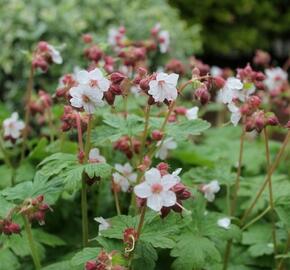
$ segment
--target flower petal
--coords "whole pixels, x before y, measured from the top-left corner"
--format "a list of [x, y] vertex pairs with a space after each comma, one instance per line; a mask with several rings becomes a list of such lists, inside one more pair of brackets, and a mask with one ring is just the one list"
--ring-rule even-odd
[[148, 183], [144, 182], [140, 184], [135, 186], [134, 189], [134, 191], [137, 197], [142, 198], [147, 198], [152, 195], [152, 192], [150, 186], [149, 187]]
[[160, 194], [152, 194], [151, 196], [147, 198], [147, 206], [153, 210], [159, 212], [161, 210], [162, 206], [162, 196], [161, 198]]

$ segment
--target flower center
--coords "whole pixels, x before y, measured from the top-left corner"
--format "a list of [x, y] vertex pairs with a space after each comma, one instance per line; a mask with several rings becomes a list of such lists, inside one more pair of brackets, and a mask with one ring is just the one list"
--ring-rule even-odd
[[162, 185], [158, 183], [153, 183], [155, 184], [151, 185], [151, 189], [152, 193], [159, 193], [163, 190], [163, 186]]
[[161, 88], [163, 88], [165, 84], [165, 81], [164, 80], [160, 80], [159, 82], [158, 80], [158, 86]]
[[89, 86], [90, 85], [92, 87], [96, 87], [98, 85], [98, 81], [96, 80], [90, 80]]
[[84, 95], [82, 95], [82, 100], [86, 103], [88, 103], [90, 100], [88, 96]]

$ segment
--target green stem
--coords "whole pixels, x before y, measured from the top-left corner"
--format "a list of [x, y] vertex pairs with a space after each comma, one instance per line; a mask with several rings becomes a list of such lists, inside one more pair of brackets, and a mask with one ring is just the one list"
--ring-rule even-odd
[[[82, 178], [82, 183], [81, 198], [82, 218], [82, 225], [83, 245], [84, 247], [88, 246], [88, 237], [89, 233], [88, 224], [88, 212], [87, 193], [86, 175], [87, 174], [83, 173]], [[85, 158], [84, 162], [86, 163], [88, 161], [88, 157], [90, 148], [90, 140], [91, 136], [92, 120], [93, 119], [92, 115], [89, 115], [88, 123], [86, 140], [85, 149]], [[82, 144], [80, 147], [83, 148]]]
[[[236, 207], [236, 202], [238, 197], [238, 193], [240, 185], [240, 179], [242, 163], [243, 155], [244, 142], [245, 134], [245, 130], [243, 130], [241, 135], [240, 138], [240, 142], [239, 157], [237, 173], [236, 177], [234, 193], [233, 198], [231, 202], [230, 210], [230, 214], [231, 216], [234, 215]], [[230, 240], [228, 240], [225, 251], [224, 262], [223, 269], [226, 270], [228, 266], [228, 263], [230, 256], [232, 244], [232, 239]], [[228, 189], [228, 195], [230, 198], [230, 189]]]
[[87, 185], [85, 179], [85, 174], [83, 173], [82, 181], [81, 200], [82, 218], [82, 229], [83, 243], [83, 247], [89, 246], [88, 245], [88, 214], [87, 195]]
[[272, 183], [271, 174], [269, 174], [271, 166], [270, 161], [270, 156], [269, 143], [267, 131], [267, 130], [266, 126], [264, 129], [265, 145], [266, 154], [267, 166], [268, 177], [269, 181], [268, 180], [269, 192], [269, 198], [271, 213], [271, 220], [272, 230], [272, 234], [274, 249], [274, 253], [276, 256], [277, 252], [277, 245], [276, 232], [274, 214], [274, 201], [273, 194]]
[[[290, 232], [288, 232], [288, 236], [287, 241], [285, 248], [284, 254], [287, 254], [288, 250], [290, 246]], [[281, 258], [281, 259], [277, 268], [279, 270], [283, 270], [284, 258]]]
[[241, 228], [242, 231], [246, 229], [250, 226], [252, 225], [259, 220], [272, 209], [271, 208], [270, 206], [268, 207], [260, 214], [254, 218], [248, 223]]
[[35, 243], [33, 237], [31, 229], [31, 225], [28, 220], [26, 216], [23, 215], [24, 224], [25, 230], [27, 234], [29, 244], [32, 258], [34, 263], [35, 267], [36, 270], [40, 270], [41, 269], [41, 265], [39, 257], [37, 251]]
[[121, 210], [118, 196], [118, 192], [117, 191], [114, 183], [112, 183], [113, 185], [113, 190], [115, 203], [117, 214], [117, 215], [121, 215]]
[[145, 121], [144, 128], [141, 141], [140, 156], [139, 162], [141, 163], [142, 161], [143, 154], [147, 136], [149, 124], [150, 112], [150, 110], [151, 106], [147, 104], [145, 111]]
[[34, 68], [31, 64], [29, 79], [26, 92], [25, 107], [25, 117], [24, 122], [25, 120], [25, 126], [23, 130], [23, 140], [21, 154], [21, 158], [20, 163], [22, 162], [25, 156], [26, 145], [27, 145], [28, 132], [30, 117], [30, 109], [29, 107], [32, 95], [33, 87]]
[[288, 132], [281, 147], [279, 151], [267, 174], [265, 178], [264, 182], [261, 187], [254, 199], [252, 203], [246, 210], [241, 220], [242, 225], [243, 224], [251, 212], [254, 208], [259, 199], [260, 198], [268, 183], [269, 179], [272, 175], [278, 166], [282, 156], [289, 141], [290, 137], [290, 131], [288, 131]]

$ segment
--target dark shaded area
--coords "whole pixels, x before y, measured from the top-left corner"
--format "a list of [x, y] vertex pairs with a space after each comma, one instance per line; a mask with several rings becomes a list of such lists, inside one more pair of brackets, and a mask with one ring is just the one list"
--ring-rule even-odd
[[285, 59], [289, 56], [290, 46], [289, 34], [290, 32], [290, 1], [286, 0], [265, 0], [261, 1], [255, 0], [223, 0], [219, 1], [207, 0], [169, 0], [171, 5], [177, 7], [180, 11], [180, 16], [190, 25], [198, 23], [201, 25], [202, 29], [201, 33], [203, 45], [203, 53], [199, 56], [210, 64], [218, 64], [221, 66], [231, 66], [229, 67], [243, 66], [250, 61], [257, 48], [267, 50], [279, 63], [283, 63]]

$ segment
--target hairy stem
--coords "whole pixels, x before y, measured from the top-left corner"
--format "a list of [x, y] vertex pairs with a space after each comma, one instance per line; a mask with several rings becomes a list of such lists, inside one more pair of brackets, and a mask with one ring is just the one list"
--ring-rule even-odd
[[251, 213], [262, 194], [266, 187], [268, 183], [269, 179], [272, 175], [278, 166], [282, 156], [289, 141], [290, 137], [290, 132], [289, 130], [280, 149], [276, 157], [269, 170], [261, 187], [257, 193], [253, 201], [250, 206], [246, 209], [244, 214], [241, 220], [242, 225], [243, 224], [249, 215]]
[[269, 193], [269, 198], [271, 213], [271, 218], [272, 232], [272, 236], [274, 248], [274, 253], [276, 256], [277, 252], [277, 248], [276, 231], [275, 227], [274, 210], [274, 202], [272, 185], [272, 181], [270, 171], [271, 168], [270, 159], [269, 143], [267, 130], [266, 126], [264, 129], [265, 145], [266, 156], [267, 164], [268, 181]]
[[117, 191], [114, 183], [112, 183], [113, 185], [113, 189], [114, 195], [115, 205], [117, 213], [117, 215], [121, 215], [121, 210], [119, 200], [118, 193]]
[[[231, 216], [234, 215], [236, 207], [236, 203], [240, 186], [240, 179], [242, 163], [243, 156], [243, 152], [245, 135], [245, 130], [243, 130], [241, 135], [240, 138], [240, 143], [239, 156], [237, 172], [235, 184], [235, 186], [233, 198], [231, 202], [230, 209], [230, 214]], [[226, 270], [228, 266], [228, 262], [230, 257], [232, 242], [232, 240], [228, 240], [225, 251], [224, 262], [223, 269]], [[230, 188], [229, 187], [227, 191], [230, 192]], [[228, 196], [230, 197], [230, 193]]]
[[22, 162], [25, 156], [25, 154], [27, 143], [28, 133], [30, 117], [30, 109], [29, 107], [32, 95], [33, 87], [34, 69], [35, 68], [31, 65], [30, 69], [30, 73], [27, 87], [25, 101], [25, 116], [24, 120], [25, 122], [25, 126], [23, 130], [23, 140], [21, 154], [21, 160], [20, 164]]
[[31, 229], [31, 225], [28, 220], [26, 216], [23, 215], [24, 224], [25, 230], [27, 234], [29, 244], [32, 258], [34, 263], [35, 267], [36, 270], [40, 270], [41, 269], [41, 265], [40, 260], [38, 255], [36, 246], [33, 237]]
[[144, 205], [141, 210], [139, 222], [137, 230], [137, 238], [138, 240], [141, 234], [142, 229], [144, 222], [146, 210], [147, 209], [146, 205]]

